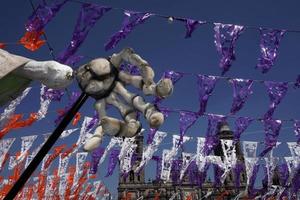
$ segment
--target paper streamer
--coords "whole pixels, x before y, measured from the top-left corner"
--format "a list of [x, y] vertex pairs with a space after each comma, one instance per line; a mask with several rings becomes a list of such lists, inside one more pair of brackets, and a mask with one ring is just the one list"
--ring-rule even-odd
[[261, 157], [265, 155], [275, 147], [277, 143], [277, 139], [279, 135], [282, 123], [281, 120], [268, 119], [264, 119], [263, 122], [264, 122], [265, 136], [265, 147], [263, 151], [261, 152], [259, 156], [261, 156]]
[[267, 73], [273, 66], [278, 55], [279, 46], [280, 42], [286, 31], [284, 30], [276, 30], [260, 28], [260, 33], [261, 37], [260, 42], [260, 50], [261, 54], [257, 64], [256, 67], [258, 69], [263, 73]]
[[67, 186], [67, 172], [68, 166], [70, 159], [70, 157], [63, 157], [62, 153], [61, 155], [60, 153], [59, 158], [58, 173], [60, 177], [59, 188], [59, 193], [61, 197], [63, 197]]
[[217, 51], [221, 56], [220, 64], [219, 65], [222, 70], [222, 75], [223, 75], [228, 71], [231, 66], [233, 61], [236, 59], [235, 52], [235, 48], [237, 40], [242, 33], [245, 27], [237, 25], [229, 24], [214, 23], [215, 27], [214, 28], [215, 33], [214, 36], [215, 40], [214, 40], [217, 50]]
[[165, 71], [162, 78], [170, 79], [172, 82], [174, 86], [178, 81], [182, 80], [181, 79], [184, 75], [184, 74], [180, 72], [176, 72], [171, 70], [172, 71]]
[[191, 140], [193, 138], [186, 136], [185, 135], [181, 141], [181, 136], [177, 135], [173, 135], [173, 145], [171, 150], [170, 153], [165, 156], [166, 163], [167, 162], [169, 162], [173, 157], [177, 155], [179, 149], [182, 144]]
[[185, 38], [189, 38], [193, 35], [192, 34], [196, 29], [199, 25], [202, 25], [207, 23], [204, 21], [199, 21], [191, 19], [184, 19], [185, 23], [186, 33]]
[[161, 167], [162, 165], [161, 170], [160, 179], [166, 182], [169, 181], [170, 177], [171, 169], [171, 164], [173, 160], [173, 157], [166, 159], [168, 155], [172, 154], [171, 153], [171, 150], [168, 150], [164, 149], [162, 155], [162, 160]]
[[265, 162], [265, 166], [264, 166], [266, 173], [267, 178], [267, 182], [268, 188], [269, 186], [270, 188], [273, 183], [273, 179], [272, 181], [273, 177], [274, 171], [277, 166], [279, 159], [279, 158], [271, 156], [270, 157], [266, 157], [264, 158]]
[[48, 156], [43, 166], [43, 168], [44, 170], [49, 169], [50, 166], [53, 162], [62, 152], [66, 146], [64, 143], [63, 145], [57, 146], [54, 148], [53, 153]]
[[75, 179], [74, 183], [76, 184], [79, 178], [82, 174], [82, 170], [85, 163], [86, 159], [88, 155], [88, 153], [86, 152], [80, 152], [76, 154], [76, 168]]
[[165, 132], [157, 131], [157, 132], [154, 137], [152, 143], [143, 148], [143, 153], [141, 161], [139, 165], [135, 170], [136, 173], [138, 173], [151, 159], [154, 154], [158, 149], [158, 147], [162, 141], [167, 135], [167, 133]]
[[5, 161], [8, 155], [8, 152], [15, 140], [15, 138], [10, 138], [6, 139], [0, 140], [0, 172], [1, 172], [4, 166]]
[[89, 136], [87, 131], [87, 127], [90, 122], [93, 119], [89, 117], [84, 117], [84, 119], [81, 126], [79, 136], [76, 142], [76, 146], [75, 149], [74, 149], [72, 154], [78, 151], [80, 147], [82, 147], [84, 145], [86, 141], [88, 136]]
[[203, 172], [205, 168], [206, 164], [206, 158], [207, 158], [204, 154], [205, 143], [206, 139], [201, 137], [197, 137], [197, 144], [196, 163], [200, 172]]
[[240, 110], [241, 110], [245, 103], [249, 97], [253, 92], [252, 88], [253, 82], [253, 80], [235, 79], [231, 79], [230, 82], [232, 84], [233, 90], [233, 100], [230, 112], [230, 114], [234, 115], [235, 114]]
[[152, 159], [153, 160], [156, 162], [156, 180], [158, 181], [162, 180], [160, 179], [162, 168], [162, 158], [158, 156], [153, 156]]
[[46, 1], [42, 1], [34, 11], [30, 17], [29, 18], [25, 25], [26, 30], [30, 32], [37, 32], [42, 31], [49, 22], [54, 18], [57, 13], [61, 8], [68, 0], [56, 0], [51, 3], [52, 4], [47, 4]]
[[236, 149], [235, 142], [234, 144], [233, 140], [223, 140], [222, 138], [221, 142], [222, 150], [224, 155], [223, 159], [224, 167], [225, 168], [224, 173], [223, 173], [220, 181], [222, 182], [220, 183], [224, 183], [224, 182], [226, 178], [231, 169], [235, 167], [237, 163]]
[[127, 149], [126, 154], [122, 159], [120, 159], [120, 155], [119, 154], [120, 166], [120, 170], [123, 175], [123, 176], [127, 176], [127, 174], [128, 174], [131, 169], [132, 171], [132, 159], [133, 155], [136, 150], [137, 146], [137, 144], [131, 144], [131, 146]]
[[[47, 134], [43, 134], [44, 139], [42, 143], [35, 149], [32, 152], [32, 153], [27, 156], [25, 167], [27, 167], [32, 160], [36, 155], [47, 140], [49, 137], [51, 133], [45, 133]], [[75, 129], [70, 129], [63, 131], [60, 137], [62, 139], [67, 137], [79, 129], [77, 128]]]
[[125, 138], [122, 144], [122, 146], [120, 152], [118, 156], [118, 158], [120, 162], [120, 168], [121, 172], [125, 177], [127, 174], [131, 169], [131, 161], [133, 154], [135, 151], [137, 147], [137, 144], [135, 144], [136, 138], [134, 137], [132, 138]]
[[180, 177], [180, 174], [182, 166], [182, 161], [183, 163], [182, 159], [174, 159], [171, 164], [171, 179], [173, 184], [178, 184], [178, 181]]
[[297, 172], [297, 169], [300, 163], [300, 159], [297, 157], [284, 157], [285, 160], [288, 168], [289, 173], [289, 177], [288, 182], [290, 185], [292, 182], [292, 180]]
[[121, 145], [120, 153], [119, 153], [118, 158], [121, 162], [124, 159], [127, 153], [127, 152], [131, 146], [135, 143], [136, 139], [137, 138], [134, 137], [130, 138], [125, 138]]
[[126, 38], [133, 30], [136, 26], [143, 23], [153, 15], [154, 14], [148, 13], [142, 13], [130, 11], [125, 11], [124, 13], [125, 17], [124, 21], [123, 21], [121, 29], [111, 37], [107, 43], [105, 45], [105, 49], [106, 51], [111, 49], [115, 47], [121, 40]]
[[100, 163], [101, 165], [104, 161], [108, 153], [113, 147], [117, 145], [120, 146], [122, 145], [123, 139], [118, 137], [112, 137], [109, 144], [107, 146], [105, 150], [103, 155], [100, 160]]
[[59, 123], [63, 118], [68, 111], [70, 109], [71, 109], [72, 106], [80, 95], [80, 92], [76, 91], [78, 92], [72, 92], [70, 99], [69, 97], [69, 101], [67, 105], [66, 107], [65, 105], [65, 108], [61, 110], [58, 110], [58, 114], [59, 114], [57, 118], [54, 121], [57, 126]]
[[180, 171], [180, 175], [179, 179], [182, 180], [184, 176], [186, 171], [192, 162], [193, 161], [196, 159], [196, 155], [191, 153], [182, 152], [182, 166]]
[[8, 121], [13, 115], [15, 111], [17, 106], [21, 103], [24, 98], [25, 98], [32, 88], [31, 87], [27, 87], [22, 93], [22, 94], [15, 99], [11, 101], [9, 105], [5, 108], [3, 112], [0, 116], [0, 127], [1, 127], [8, 122]]
[[219, 130], [218, 130], [221, 123], [223, 123], [225, 120], [225, 116], [221, 115], [214, 115], [210, 114], [208, 117], [208, 125], [206, 135], [206, 137], [204, 149], [204, 153], [205, 155], [209, 155], [213, 150], [218, 143], [219, 142], [217, 134]]
[[40, 107], [37, 113], [37, 121], [42, 119], [45, 118], [46, 115], [48, 111], [50, 103], [51, 103], [51, 100], [49, 99], [44, 99], [43, 97], [45, 93], [45, 85], [42, 85], [40, 93]]
[[180, 111], [179, 114], [179, 119], [180, 133], [180, 137], [179, 144], [177, 145], [181, 145], [182, 142], [187, 130], [195, 123], [199, 116], [198, 114], [193, 112], [187, 111]]
[[237, 143], [240, 139], [241, 134], [246, 130], [253, 120], [254, 119], [252, 119], [248, 117], [240, 117], [236, 119], [235, 124], [235, 129], [233, 133], [234, 135], [234, 142]]
[[96, 174], [98, 169], [99, 162], [104, 153], [105, 149], [104, 151], [104, 148], [103, 148], [99, 146], [99, 147], [92, 152], [92, 158], [90, 172], [92, 174]]
[[83, 3], [73, 32], [72, 38], [67, 48], [59, 54], [57, 59], [58, 61], [67, 65], [75, 64], [74, 60], [74, 56], [76, 52], [81, 45], [83, 43], [89, 32], [94, 26], [99, 19], [107, 12], [112, 9], [110, 7], [106, 7], [95, 4], [85, 3]]
[[218, 79], [214, 76], [209, 76], [198, 74], [197, 79], [198, 90], [199, 100], [199, 115], [203, 115], [206, 110], [208, 100], [212, 93], [214, 89], [216, 83]]
[[245, 157], [245, 164], [247, 179], [247, 188], [251, 189], [251, 184], [253, 184], [254, 183], [253, 178], [255, 179], [257, 177], [252, 177], [256, 175], [255, 173], [254, 175], [255, 169], [255, 167], [257, 167], [258, 158], [256, 157]]
[[17, 158], [13, 156], [11, 157], [11, 161], [9, 166], [9, 170], [11, 170], [13, 169], [24, 160], [29, 153], [29, 150], [33, 144], [37, 137], [37, 135], [33, 135], [31, 136], [27, 136], [21, 137], [22, 142], [21, 145], [21, 152], [19, 157]]
[[23, 37], [19, 40], [20, 45], [21, 44], [27, 49], [31, 51], [35, 51], [37, 50], [47, 42], [45, 40], [41, 40], [40, 37], [45, 33], [42, 31], [35, 31], [33, 32], [26, 32]]
[[300, 120], [294, 120], [294, 131], [295, 135], [297, 138], [297, 143], [300, 144]]
[[48, 100], [53, 101], [60, 101], [63, 95], [64, 95], [64, 91], [62, 90], [49, 88], [47, 87], [43, 87], [43, 90], [41, 96], [42, 100], [44, 101]]
[[290, 151], [292, 157], [300, 157], [300, 145], [296, 142], [287, 142], [288, 147]]
[[117, 149], [113, 149], [111, 152], [109, 159], [108, 168], [108, 169], [107, 173], [105, 177], [111, 176], [112, 175], [115, 168], [118, 162], [118, 156], [120, 152], [121, 151]]
[[267, 89], [268, 94], [270, 101], [269, 107], [268, 111], [264, 114], [264, 119], [268, 119], [272, 118], [273, 114], [274, 114], [275, 110], [285, 96], [287, 92], [288, 88], [288, 83], [286, 82], [281, 82], [265, 81], [264, 83]]

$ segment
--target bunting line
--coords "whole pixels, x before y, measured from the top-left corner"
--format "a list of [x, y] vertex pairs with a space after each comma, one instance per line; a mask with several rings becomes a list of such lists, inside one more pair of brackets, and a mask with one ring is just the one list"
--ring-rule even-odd
[[[281, 28], [275, 28], [260, 26], [242, 25], [243, 26], [248, 29], [254, 29], [259, 30], [260, 28], [267, 29], [280, 30], [284, 30], [287, 32], [289, 32], [300, 33], [300, 30], [287, 29]], [[147, 11], [136, 11], [134, 12], [143, 13], [150, 13], [154, 15], [155, 16], [160, 17], [165, 19], [174, 20], [183, 21], [181, 20], [186, 18], [181, 17], [177, 17], [173, 15], [165, 15], [157, 13], [155, 13]], [[210, 24], [213, 25], [216, 23], [220, 23], [222, 22], [216, 22], [204, 20], [194, 19], [190, 19], [196, 21], [206, 22], [206, 24]], [[86, 2], [79, 0], [69, 0], [70, 2], [83, 4], [88, 2]], [[112, 7], [112, 9], [124, 11], [128, 11], [128, 9], [116, 7]], [[232, 23], [221, 23], [223, 24], [230, 24]], [[170, 19], [170, 17], [172, 18], [174, 19]], [[90, 3], [93, 4], [95, 3]]]

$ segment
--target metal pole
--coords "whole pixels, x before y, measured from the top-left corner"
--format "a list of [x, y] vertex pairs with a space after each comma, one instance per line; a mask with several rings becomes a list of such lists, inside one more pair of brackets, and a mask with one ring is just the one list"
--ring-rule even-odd
[[68, 125], [80, 108], [84, 103], [87, 100], [88, 96], [87, 94], [83, 92], [67, 113], [60, 123], [53, 132], [45, 143], [41, 148], [37, 154], [30, 163], [10, 190], [3, 200], [13, 200], [18, 193], [23, 187], [32, 174], [42, 161], [45, 156], [50, 150], [62, 133]]

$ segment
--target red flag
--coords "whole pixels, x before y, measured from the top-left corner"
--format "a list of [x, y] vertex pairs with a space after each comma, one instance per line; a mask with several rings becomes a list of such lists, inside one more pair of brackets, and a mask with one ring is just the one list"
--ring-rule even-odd
[[47, 181], [47, 176], [45, 171], [41, 171], [38, 177], [38, 188], [37, 186], [38, 190], [37, 188], [38, 194], [38, 199], [40, 200], [44, 199], [45, 192], [45, 188]]
[[82, 115], [78, 112], [77, 112], [72, 122], [72, 125], [75, 126], [77, 125], [80, 120], [81, 116]]
[[80, 177], [76, 186], [75, 190], [73, 194], [74, 194], [74, 198], [72, 199], [79, 199], [80, 194], [82, 189], [82, 187], [85, 183], [87, 180], [88, 170], [90, 166], [90, 163], [88, 162], [86, 162], [83, 167], [82, 175]]
[[67, 183], [65, 195], [65, 200], [69, 200], [70, 199], [71, 191], [73, 185], [75, 172], [76, 172], [76, 168], [75, 166], [71, 166], [70, 168], [69, 166], [69, 174], [67, 178]]
[[17, 114], [13, 115], [5, 126], [0, 131], [0, 139], [7, 134], [10, 130], [15, 129], [22, 128], [27, 126], [31, 126], [37, 119], [37, 113], [30, 113], [29, 119], [21, 120], [23, 116], [22, 114]]
[[4, 43], [0, 43], [0, 49], [2, 49], [6, 48], [6, 44]]
[[26, 32], [23, 37], [19, 40], [20, 44], [21, 44], [27, 49], [34, 51], [38, 50], [41, 46], [45, 44], [45, 40], [41, 40], [40, 37], [40, 36], [45, 33], [42, 31], [38, 32]]
[[61, 152], [62, 152], [66, 145], [64, 144], [59, 146], [58, 146], [54, 148], [54, 153], [50, 155], [48, 159], [47, 159], [45, 163], [44, 168], [47, 169], [55, 158], [58, 157]]

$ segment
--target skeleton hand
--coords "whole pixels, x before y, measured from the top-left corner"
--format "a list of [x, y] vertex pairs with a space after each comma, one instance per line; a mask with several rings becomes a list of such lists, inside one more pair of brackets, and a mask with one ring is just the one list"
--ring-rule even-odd
[[[152, 128], [158, 128], [164, 121], [164, 116], [150, 103], [145, 102], [142, 97], [128, 91], [125, 87], [125, 85], [131, 85], [143, 91], [144, 95], [153, 95], [162, 98], [168, 97], [173, 92], [173, 85], [171, 79], [161, 79], [157, 84], [153, 81], [154, 73], [149, 64], [138, 55], [134, 53], [132, 49], [126, 48], [117, 54], [113, 54], [110, 59], [98, 58], [80, 67], [77, 72], [76, 77], [81, 88], [84, 91], [94, 98], [96, 99], [95, 108], [99, 114], [100, 122], [92, 138], [87, 141], [84, 147], [85, 150], [90, 151], [96, 148], [100, 145], [104, 133], [112, 136], [123, 137], [134, 137], [141, 129], [141, 125], [139, 121], [137, 121], [137, 112], [141, 112], [144, 116]], [[124, 61], [138, 67], [140, 71], [141, 76], [132, 75], [120, 70], [120, 66]], [[122, 117], [122, 120], [117, 119], [106, 116], [106, 105], [108, 104], [112, 105], [118, 109]]]

